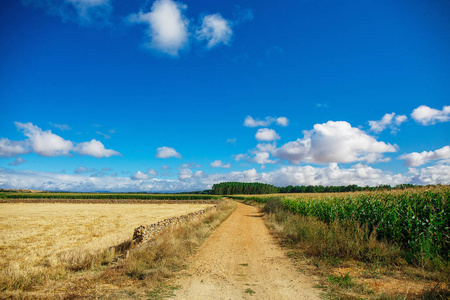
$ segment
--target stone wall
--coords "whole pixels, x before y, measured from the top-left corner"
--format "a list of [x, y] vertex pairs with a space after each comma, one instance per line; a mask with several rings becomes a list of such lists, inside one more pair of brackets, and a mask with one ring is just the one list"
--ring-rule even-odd
[[214, 202], [217, 204], [215, 205], [199, 211], [176, 217], [165, 219], [157, 223], [149, 225], [143, 225], [138, 227], [134, 231], [131, 247], [133, 247], [143, 243], [154, 241], [160, 234], [167, 230], [173, 229], [175, 227], [181, 223], [179, 222], [193, 221], [197, 221], [202, 219], [206, 213], [214, 209], [220, 209], [222, 203]]

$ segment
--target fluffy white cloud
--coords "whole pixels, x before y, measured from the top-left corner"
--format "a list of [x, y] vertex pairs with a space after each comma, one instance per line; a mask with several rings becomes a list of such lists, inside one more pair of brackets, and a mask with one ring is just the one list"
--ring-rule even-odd
[[174, 56], [178, 56], [180, 50], [186, 47], [188, 43], [188, 26], [189, 22], [184, 15], [187, 6], [183, 4], [169, 0], [156, 0], [153, 4], [150, 12], [146, 13], [140, 12], [129, 16], [128, 19], [131, 23], [144, 23], [148, 25], [147, 34], [150, 41], [146, 46], [152, 49]]
[[390, 113], [392, 114], [385, 114], [380, 121], [370, 121], [368, 122], [371, 130], [375, 132], [375, 133], [379, 133], [386, 129], [387, 127], [391, 127], [391, 132], [394, 133], [398, 131], [398, 126], [399, 126], [408, 119], [405, 115], [397, 115], [394, 113]]
[[276, 161], [270, 159], [270, 153], [266, 152], [257, 152], [253, 158], [253, 162], [263, 165], [267, 164], [271, 164], [276, 163]]
[[238, 161], [250, 159], [248, 158], [250, 157], [246, 154], [236, 154], [238, 155], [234, 155], [232, 156], [235, 161], [238, 162]]
[[89, 142], [78, 143], [74, 150], [77, 151], [80, 155], [84, 155], [91, 156], [98, 158], [115, 156], [116, 155], [121, 155], [120, 153], [114, 150], [109, 149], [105, 149], [104, 145], [99, 141], [93, 139]]
[[335, 122], [330, 120], [328, 123], [314, 125], [314, 129], [310, 131], [304, 131], [304, 138], [291, 142], [287, 143], [273, 151], [272, 154], [276, 157], [287, 160], [296, 165], [301, 162], [320, 163], [329, 163], [333, 162], [346, 163], [364, 161], [369, 163], [382, 160], [382, 153], [391, 152], [396, 152], [397, 146], [380, 142], [360, 129], [352, 127], [348, 122], [342, 121]]
[[183, 181], [191, 178], [195, 175], [194, 174], [190, 169], [181, 169], [178, 176], [179, 180]]
[[135, 174], [130, 177], [133, 180], [145, 180], [149, 178], [149, 175], [141, 172], [142, 171], [137, 171]]
[[0, 157], [13, 157], [19, 155], [28, 153], [31, 151], [29, 148], [28, 142], [22, 141], [12, 141], [6, 138], [0, 138]]
[[410, 183], [415, 184], [421, 185], [436, 184], [450, 184], [450, 165], [446, 164], [436, 164], [438, 165], [431, 166], [424, 168], [418, 169], [411, 169], [411, 172], [415, 175], [410, 179]]
[[151, 169], [147, 170], [146, 174], [150, 175], [151, 176], [156, 176], [157, 174], [156, 169], [155, 171], [152, 167]]
[[424, 151], [420, 153], [416, 152], [405, 154], [399, 156], [399, 159], [405, 159], [405, 164], [410, 167], [416, 167], [424, 164], [432, 160], [450, 159], [450, 146], [445, 146], [445, 147], [438, 149], [434, 151]]
[[33, 152], [34, 152], [40, 155], [49, 157], [54, 156], [69, 155], [69, 152], [73, 150], [74, 146], [71, 141], [65, 140], [61, 137], [52, 133], [50, 130], [44, 131], [39, 128], [31, 123], [25, 123], [15, 122], [17, 128], [23, 130], [24, 135], [28, 137], [29, 144]]
[[285, 127], [288, 126], [289, 122], [289, 120], [285, 117], [279, 117], [276, 119], [276, 123], [281, 126]]
[[221, 160], [216, 160], [212, 162], [211, 161], [210, 167], [218, 168], [216, 167], [225, 168], [231, 168], [231, 164], [230, 163], [224, 164], [223, 163]]
[[411, 112], [411, 117], [417, 122], [421, 124], [426, 126], [428, 125], [432, 125], [438, 122], [446, 122], [450, 120], [450, 106], [444, 106], [442, 110], [431, 108], [425, 105], [423, 105], [413, 110], [412, 114]]
[[289, 121], [286, 117], [282, 117], [274, 118], [269, 116], [262, 120], [255, 119], [248, 115], [244, 120], [244, 126], [249, 127], [266, 127], [270, 125], [275, 122], [279, 125], [284, 127], [288, 125]]
[[22, 164], [26, 162], [27, 161], [21, 158], [22, 157], [17, 157], [14, 161], [9, 163], [8, 165], [15, 166], [21, 165]]
[[258, 141], [263, 142], [261, 141], [268, 142], [274, 141], [280, 139], [280, 137], [276, 132], [275, 130], [267, 128], [260, 128], [255, 135], [255, 137]]
[[29, 122], [25, 123], [15, 122], [16, 127], [23, 132], [28, 139], [23, 141], [11, 141], [5, 138], [0, 138], [0, 157], [11, 157], [32, 152], [46, 157], [61, 156], [66, 156], [71, 155], [71, 152], [77, 152], [81, 155], [86, 155], [93, 156], [98, 158], [103, 157], [109, 157], [115, 155], [120, 155], [120, 153], [114, 150], [106, 149], [102, 143], [94, 139], [89, 142], [80, 143], [76, 145], [72, 142], [52, 133], [50, 130], [45, 131]]
[[227, 45], [230, 40], [233, 33], [231, 26], [231, 22], [225, 19], [218, 13], [211, 15], [207, 15], [203, 17], [202, 23], [201, 27], [197, 31], [197, 39], [207, 41], [207, 47], [211, 48], [221, 43]]
[[157, 148], [157, 151], [156, 158], [168, 158], [172, 157], [177, 158], [182, 158], [181, 154], [177, 152], [174, 148], [164, 146], [162, 147]]

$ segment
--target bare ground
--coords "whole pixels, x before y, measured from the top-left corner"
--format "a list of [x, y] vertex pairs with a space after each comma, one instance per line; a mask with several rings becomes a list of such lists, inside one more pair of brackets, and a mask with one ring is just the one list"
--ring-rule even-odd
[[292, 264], [289, 259], [270, 234], [256, 207], [246, 205], [238, 203], [236, 211], [225, 221], [221, 224], [201, 247], [198, 252], [189, 263], [189, 268], [178, 279], [177, 284], [182, 287], [176, 292], [176, 298], [183, 299], [319, 299], [319, 291], [313, 288], [316, 282], [313, 278], [300, 274]]

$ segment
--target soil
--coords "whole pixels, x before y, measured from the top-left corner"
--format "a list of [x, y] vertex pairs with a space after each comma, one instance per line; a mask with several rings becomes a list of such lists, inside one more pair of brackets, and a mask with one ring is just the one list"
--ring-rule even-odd
[[300, 274], [280, 247], [271, 235], [256, 207], [245, 205], [238, 202], [236, 211], [225, 221], [221, 224], [200, 248], [198, 252], [188, 263], [188, 269], [180, 275], [176, 284], [182, 286], [176, 292], [175, 299], [319, 299], [320, 291], [312, 287], [318, 283], [314, 278]]

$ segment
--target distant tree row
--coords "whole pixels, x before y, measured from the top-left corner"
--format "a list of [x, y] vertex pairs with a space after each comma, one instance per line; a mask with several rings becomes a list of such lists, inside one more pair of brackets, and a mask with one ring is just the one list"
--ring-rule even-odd
[[225, 195], [246, 194], [269, 194], [278, 192], [278, 188], [272, 185], [261, 183], [253, 183], [231, 182], [221, 182], [223, 183], [214, 184], [212, 188], [212, 194], [219, 195]]
[[206, 194], [223, 195], [248, 194], [261, 194], [284, 193], [328, 193], [343, 192], [366, 191], [401, 189], [413, 187], [415, 186], [411, 184], [403, 184], [392, 187], [389, 185], [381, 185], [372, 187], [368, 186], [362, 187], [356, 185], [340, 186], [323, 186], [319, 185], [295, 186], [290, 185], [285, 187], [277, 187], [269, 184], [259, 183], [226, 182], [221, 182], [223, 183], [214, 184], [211, 190], [206, 190], [202, 192]]

